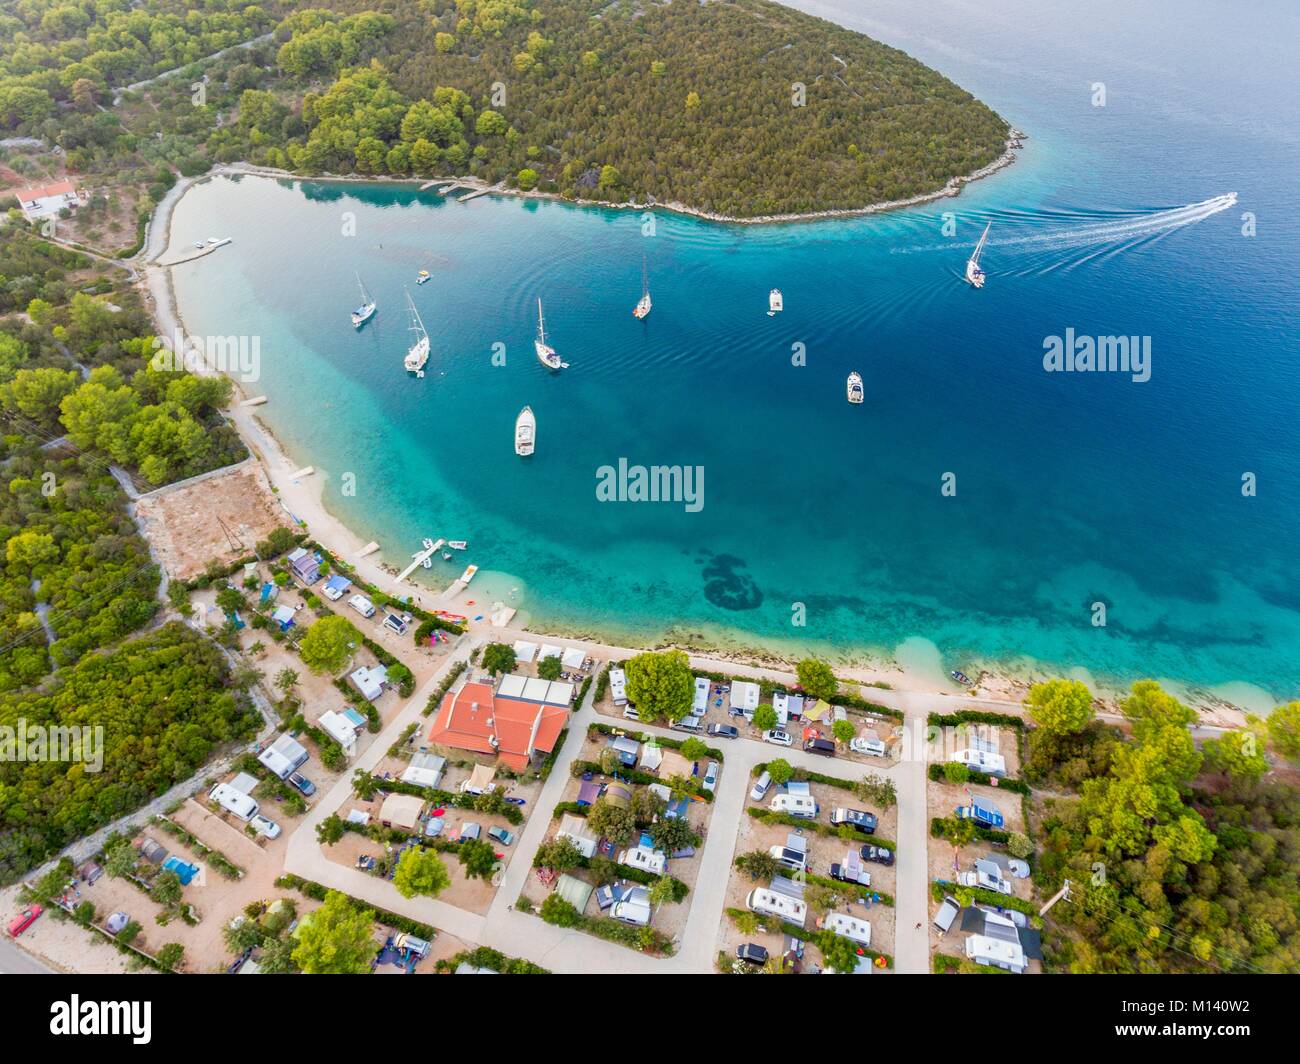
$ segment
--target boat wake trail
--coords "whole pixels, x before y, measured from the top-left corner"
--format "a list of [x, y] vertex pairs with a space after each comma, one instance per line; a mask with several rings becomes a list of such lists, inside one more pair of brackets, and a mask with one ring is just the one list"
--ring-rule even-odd
[[[1006, 218], [993, 217], [993, 234], [987, 242], [989, 248], [1021, 248], [1027, 251], [1057, 252], [1078, 248], [1109, 246], [1110, 252], [1126, 249], [1204, 220], [1235, 205], [1238, 197], [1235, 192], [1174, 208], [1111, 213], [1101, 219], [1076, 225], [1068, 225], [1020, 235], [1006, 235], [1005, 228], [1008, 221], [1014, 226], [1034, 223], [1023, 215]], [[955, 245], [951, 243], [893, 248], [895, 254], [931, 251], [951, 251]], [[1004, 227], [1004, 234], [998, 234], [999, 223]]]

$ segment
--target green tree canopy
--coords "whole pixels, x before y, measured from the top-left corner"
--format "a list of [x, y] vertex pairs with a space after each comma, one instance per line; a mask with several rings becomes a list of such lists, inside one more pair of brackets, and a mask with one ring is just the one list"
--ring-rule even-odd
[[694, 680], [687, 655], [678, 649], [658, 652], [646, 652], [633, 657], [626, 662], [627, 690], [630, 699], [636, 703], [640, 717], [644, 722], [665, 719], [675, 722], [682, 719], [690, 710], [694, 697]]
[[1094, 718], [1091, 693], [1083, 682], [1059, 678], [1033, 685], [1027, 697], [1029, 715], [1037, 726], [1054, 735], [1068, 735], [1082, 731]]
[[317, 621], [308, 628], [299, 645], [299, 652], [305, 665], [314, 673], [338, 673], [347, 663], [361, 641], [361, 634], [352, 622], [341, 616], [330, 616]]
[[331, 890], [321, 907], [304, 918], [297, 931], [298, 943], [292, 955], [294, 961], [306, 974], [367, 974], [379, 949], [373, 935], [374, 910], [358, 907], [348, 896]]

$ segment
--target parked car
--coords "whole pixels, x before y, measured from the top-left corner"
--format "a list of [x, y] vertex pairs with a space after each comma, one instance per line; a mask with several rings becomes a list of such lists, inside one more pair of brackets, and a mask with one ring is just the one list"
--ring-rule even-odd
[[404, 635], [408, 629], [408, 623], [396, 614], [389, 614], [384, 618], [383, 627], [387, 628], [399, 635]]
[[249, 822], [255, 831], [269, 839], [277, 838], [281, 833], [280, 825], [259, 813], [251, 818]]
[[861, 810], [840, 807], [833, 810], [830, 819], [832, 825], [845, 824], [850, 824], [857, 830], [867, 834], [874, 834], [877, 826], [877, 819], [875, 815]]
[[639, 714], [635, 706], [629, 703], [623, 710], [623, 717], [628, 720], [639, 721]]
[[858, 865], [852, 867], [838, 863], [833, 863], [830, 867], [830, 877], [836, 880], [865, 887], [871, 887], [871, 875]]
[[714, 791], [717, 781], [719, 770], [719, 764], [715, 761], [710, 761], [706, 770], [702, 785], [704, 789], [710, 792]]
[[11, 937], [18, 937], [42, 915], [44, 909], [39, 905], [33, 905], [22, 910], [9, 924], [8, 932]]
[[779, 729], [774, 729], [764, 732], [763, 741], [777, 745], [788, 747], [793, 746], [793, 739], [788, 733]]
[[759, 777], [751, 790], [750, 795], [751, 799], [755, 801], [762, 801], [770, 788], [772, 783], [770, 775], [766, 770]]
[[504, 846], [509, 846], [514, 843], [516, 836], [504, 828], [500, 827], [491, 827], [487, 833], [488, 837], [498, 842]]
[[876, 738], [856, 737], [849, 742], [850, 750], [857, 753], [882, 757], [886, 756], [886, 748], [884, 742]]
[[738, 729], [730, 725], [710, 724], [707, 730], [707, 734], [713, 737], [735, 739], [739, 737], [739, 733]]
[[806, 752], [815, 753], [824, 756], [835, 756], [836, 749], [834, 742], [821, 738], [809, 738], [803, 744], [803, 750]]
[[894, 862], [894, 852], [888, 848], [871, 844], [861, 846], [860, 855], [863, 860], [891, 866]]
[[746, 943], [736, 947], [736, 955], [739, 960], [752, 964], [761, 965], [766, 963], [769, 955], [767, 949], [759, 944]]
[[315, 793], [316, 787], [314, 783], [299, 773], [295, 772], [289, 775], [287, 782], [305, 796], [309, 796]]
[[376, 609], [372, 602], [363, 595], [358, 594], [349, 599], [349, 606], [366, 618], [370, 618], [374, 616]]
[[798, 872], [806, 872], [809, 866], [807, 852], [805, 851], [779, 845], [770, 847], [769, 853], [783, 868]]

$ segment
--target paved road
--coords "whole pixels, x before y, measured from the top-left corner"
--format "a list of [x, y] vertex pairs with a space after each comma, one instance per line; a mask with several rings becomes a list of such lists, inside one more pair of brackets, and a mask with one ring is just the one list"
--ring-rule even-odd
[[[754, 765], [780, 754], [794, 765], [826, 771], [826, 761], [797, 749], [783, 750], [747, 738], [728, 742], [696, 886], [689, 899], [690, 909], [677, 953], [669, 959], [653, 958], [574, 930], [560, 929], [511, 908], [531, 872], [534, 852], [551, 831], [550, 812], [561, 798], [572, 763], [582, 749], [588, 725], [600, 718], [593, 709], [594, 684], [585, 701], [571, 717], [567, 737], [519, 839], [489, 912], [482, 916], [430, 898], [403, 899], [386, 881], [328, 860], [317, 842], [315, 828], [325, 817], [345, 806], [352, 792], [350, 776], [342, 779], [316, 804], [288, 841], [285, 870], [434, 926], [459, 938], [530, 960], [559, 973], [628, 972], [655, 974], [712, 972], [738, 829]], [[897, 873], [896, 971], [928, 971], [927, 922], [928, 894], [926, 797], [924, 767], [920, 762], [907, 762], [875, 771], [896, 781], [900, 803]], [[357, 761], [355, 767], [372, 771], [409, 723], [426, 720], [420, 714], [429, 696], [456, 661], [466, 661], [476, 642], [466, 641]], [[667, 737], [681, 737], [665, 729], [637, 724], [639, 731]], [[924, 726], [924, 712], [915, 708], [908, 715]]]
[[41, 963], [34, 957], [10, 941], [0, 938], [0, 975], [30, 975], [55, 974], [52, 970]]

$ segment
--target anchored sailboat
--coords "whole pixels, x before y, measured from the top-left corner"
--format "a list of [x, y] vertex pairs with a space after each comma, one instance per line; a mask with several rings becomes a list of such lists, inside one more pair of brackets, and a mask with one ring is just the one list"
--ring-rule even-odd
[[535, 446], [535, 418], [530, 407], [525, 406], [518, 415], [515, 425], [515, 454], [522, 457], [533, 455]]
[[864, 391], [862, 378], [858, 372], [854, 371], [848, 375], [847, 382], [847, 399], [850, 404], [862, 404], [864, 401]]
[[979, 264], [979, 259], [984, 247], [991, 224], [991, 221], [986, 227], [966, 265], [965, 280], [976, 289], [984, 286], [986, 276]]
[[424, 367], [429, 357], [430, 341], [422, 320], [411, 298], [408, 290], [404, 288], [410, 319], [409, 330], [417, 337], [409, 348], [404, 360], [405, 369], [420, 378], [424, 377]]
[[539, 323], [538, 328], [538, 334], [535, 340], [535, 348], [538, 359], [546, 368], [556, 371], [561, 369], [568, 368], [568, 364], [562, 361], [554, 349], [546, 343], [542, 303], [539, 297], [538, 302]]
[[362, 303], [351, 313], [351, 323], [356, 328], [363, 326], [374, 314], [377, 308], [373, 299], [367, 291], [358, 274], [356, 275], [362, 298]]
[[643, 319], [648, 316], [652, 308], [652, 302], [648, 286], [648, 276], [645, 258], [643, 254], [643, 293], [632, 314], [639, 320]]

